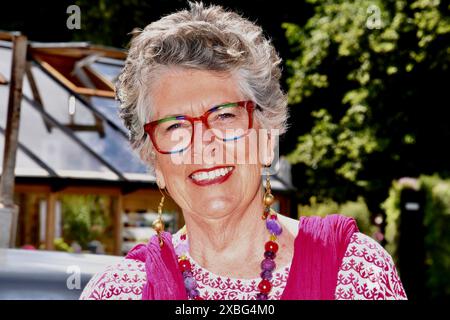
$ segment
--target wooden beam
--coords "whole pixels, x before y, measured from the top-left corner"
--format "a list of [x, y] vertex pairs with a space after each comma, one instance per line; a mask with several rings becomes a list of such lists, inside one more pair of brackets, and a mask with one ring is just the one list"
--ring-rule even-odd
[[109, 195], [116, 196], [120, 195], [120, 188], [106, 187], [99, 187], [79, 186], [69, 186], [59, 193], [70, 194], [96, 194]]
[[18, 206], [20, 206], [20, 211], [17, 218], [18, 218], [17, 226], [16, 242], [13, 247], [20, 247], [22, 244], [27, 243], [24, 238], [27, 236], [27, 232], [26, 228], [27, 224], [26, 222], [27, 218], [27, 213], [26, 198], [27, 198], [25, 194], [19, 194], [17, 195], [19, 199]]
[[55, 214], [56, 201], [57, 195], [54, 193], [49, 193], [47, 196], [46, 217], [45, 238], [45, 249], [48, 250], [53, 250], [54, 248], [55, 230], [55, 223], [56, 219]]
[[123, 228], [122, 222], [123, 200], [122, 195], [120, 195], [111, 198], [112, 204], [111, 206], [112, 210], [112, 214], [113, 220], [112, 218], [113, 228], [113, 238], [114, 248], [113, 250], [115, 255], [122, 255], [122, 246], [123, 240], [122, 236]]
[[97, 72], [89, 66], [84, 66], [83, 69], [89, 77], [90, 79], [94, 84], [96, 88], [99, 88], [105, 90], [109, 90], [114, 91], [115, 89], [114, 84], [107, 79], [99, 73]]
[[[93, 132], [99, 132], [101, 135], [103, 130], [96, 125], [83, 125], [72, 123], [71, 123], [64, 125], [74, 131]], [[101, 119], [100, 120], [101, 122]]]
[[23, 243], [21, 244], [32, 244], [33, 242], [32, 233], [33, 235], [33, 226], [34, 228], [33, 221], [32, 210], [30, 210], [30, 195], [25, 193], [21, 193], [21, 196], [23, 200], [21, 208], [24, 215], [23, 218], [23, 235], [22, 240], [23, 238]]
[[98, 54], [104, 57], [121, 60], [126, 60], [126, 51], [115, 48], [109, 48], [96, 45], [86, 45], [84, 48], [83, 46], [73, 47], [68, 46], [67, 43], [59, 43], [60, 47], [56, 47], [56, 45], [53, 47], [39, 47], [35, 45], [32, 46], [32, 53], [42, 53], [47, 54], [64, 56], [68, 57], [81, 58], [94, 54]]
[[17, 184], [15, 187], [15, 192], [18, 193], [41, 193], [46, 194], [50, 192], [50, 186], [48, 185], [39, 185]]
[[58, 81], [64, 86], [70, 90], [78, 94], [88, 96], [92, 96], [110, 98], [115, 98], [115, 93], [114, 91], [94, 89], [90, 88], [79, 87], [74, 84], [49, 63], [43, 60], [36, 56], [33, 58], [46, 70]]
[[106, 98], [110, 98], [114, 99], [115, 97], [115, 92], [113, 91], [101, 90], [88, 88], [80, 87], [75, 87], [75, 92], [82, 95], [89, 96], [101, 97]]
[[0, 247], [14, 247], [16, 240], [16, 234], [19, 208], [14, 203], [15, 170], [17, 150], [19, 144], [18, 139], [20, 120], [20, 113], [22, 98], [23, 79], [25, 71], [28, 40], [24, 35], [13, 35], [12, 39], [13, 43], [13, 47], [11, 69], [11, 77], [10, 81], [6, 127], [4, 135], [5, 137], [2, 172], [0, 179]]
[[21, 35], [21, 33], [17, 31], [8, 32], [4, 31], [0, 31], [0, 40], [9, 41], [13, 41], [14, 39], [14, 37]]
[[63, 85], [72, 90], [76, 90], [76, 86], [70, 81], [65, 77], [56, 69], [50, 64], [39, 57], [35, 56], [33, 56], [34, 59], [58, 81]]
[[13, 38], [13, 48], [11, 70], [11, 80], [9, 89], [8, 110], [6, 123], [2, 173], [0, 181], [0, 202], [5, 207], [14, 207], [13, 197], [15, 177], [14, 173], [16, 161], [16, 156], [18, 145], [18, 139], [20, 120], [20, 115], [22, 96], [23, 80], [25, 72], [27, 47], [27, 37], [20, 35]]
[[[36, 83], [31, 69], [31, 62], [27, 60], [26, 67], [26, 73], [30, 86], [32, 92], [33, 98], [39, 106], [44, 110], [44, 106]], [[45, 125], [48, 132], [51, 132], [51, 124], [45, 119], [43, 119]]]

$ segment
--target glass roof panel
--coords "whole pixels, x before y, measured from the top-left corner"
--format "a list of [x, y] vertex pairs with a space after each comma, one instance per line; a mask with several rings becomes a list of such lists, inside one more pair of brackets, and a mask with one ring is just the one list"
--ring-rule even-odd
[[80, 145], [58, 128], [52, 127], [51, 132], [48, 132], [44, 124], [44, 120], [41, 115], [36, 109], [32, 107], [28, 101], [23, 99], [20, 126], [19, 141], [27, 147], [49, 166], [55, 170], [70, 170], [110, 172], [108, 168], [97, 159], [90, 154]]
[[76, 135], [93, 149], [96, 153], [100, 155], [116, 168], [123, 173], [147, 173], [147, 168], [134, 152], [132, 151], [128, 142], [124, 136], [109, 126], [105, 126], [105, 134], [103, 138], [97, 132], [76, 132]]
[[118, 60], [116, 60], [118, 65], [113, 65], [108, 63], [104, 63], [96, 62], [90, 65], [91, 68], [95, 71], [100, 74], [114, 84], [122, 68], [123, 67], [119, 65], [124, 62], [122, 62]]
[[[19, 148], [16, 155], [16, 170], [19, 169], [39, 169], [42, 167], [39, 165], [29, 157]], [[5, 138], [3, 133], [0, 129], [0, 152], [3, 156], [4, 147], [4, 140]], [[0, 171], [1, 173], [3, 162], [3, 157], [2, 155], [0, 158]]]

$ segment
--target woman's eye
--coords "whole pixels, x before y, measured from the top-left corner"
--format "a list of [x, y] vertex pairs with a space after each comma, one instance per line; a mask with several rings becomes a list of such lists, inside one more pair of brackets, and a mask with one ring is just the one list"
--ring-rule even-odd
[[230, 118], [234, 118], [235, 116], [234, 114], [230, 113], [225, 113], [218, 115], [218, 118], [222, 120], [228, 119]]
[[177, 129], [181, 127], [181, 124], [180, 123], [176, 123], [171, 125], [165, 130], [167, 131], [171, 131]]

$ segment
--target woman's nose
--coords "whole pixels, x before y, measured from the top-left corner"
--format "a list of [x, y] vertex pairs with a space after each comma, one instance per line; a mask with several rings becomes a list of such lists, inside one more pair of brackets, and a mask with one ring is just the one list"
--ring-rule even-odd
[[202, 162], [205, 160], [204, 157], [208, 157], [213, 155], [215, 147], [211, 148], [210, 143], [214, 143], [215, 137], [212, 131], [207, 128], [203, 122], [199, 121], [195, 121], [194, 126], [194, 130], [193, 148], [194, 160], [197, 164], [200, 158]]

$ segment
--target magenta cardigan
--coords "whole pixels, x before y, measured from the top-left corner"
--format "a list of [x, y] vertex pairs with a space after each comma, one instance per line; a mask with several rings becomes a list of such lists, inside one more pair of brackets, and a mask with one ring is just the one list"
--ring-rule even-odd
[[[354, 232], [359, 232], [354, 219], [336, 214], [324, 218], [318, 217], [300, 217], [299, 231], [294, 244], [294, 255], [285, 289], [281, 297], [282, 300], [334, 300], [338, 272], [347, 247]], [[164, 246], [160, 248], [157, 236], [153, 236], [147, 244], [140, 244], [131, 249], [126, 258], [145, 262], [147, 282], [143, 289], [142, 300], [187, 300], [188, 298], [184, 285], [183, 277], [179, 269], [175, 252], [172, 242], [172, 237], [170, 233], [164, 231], [163, 236]]]

